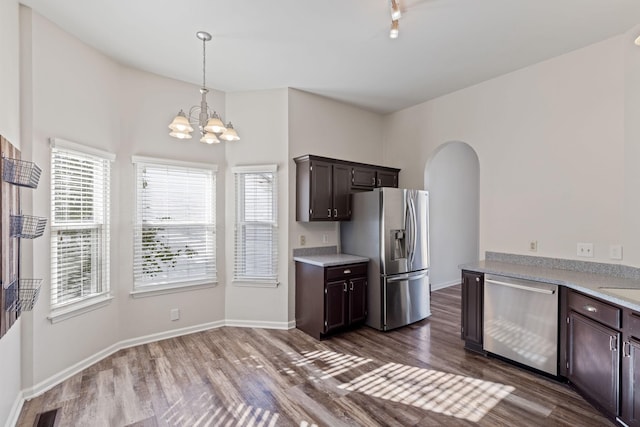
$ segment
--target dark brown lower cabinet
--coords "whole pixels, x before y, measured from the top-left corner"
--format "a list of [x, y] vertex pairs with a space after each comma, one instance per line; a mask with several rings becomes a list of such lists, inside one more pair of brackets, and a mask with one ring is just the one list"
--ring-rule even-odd
[[621, 418], [627, 426], [640, 427], [640, 314], [627, 310], [624, 319], [624, 326], [625, 338], [622, 347], [622, 368], [621, 401]]
[[461, 290], [462, 294], [461, 327], [461, 337], [465, 343], [465, 348], [474, 351], [483, 352], [483, 296], [484, 274], [470, 271], [462, 270], [462, 283]]
[[361, 263], [327, 267], [323, 267], [301, 262], [296, 262], [296, 327], [317, 339], [323, 338], [334, 332], [365, 323], [367, 314], [367, 263]]
[[597, 405], [610, 416], [618, 416], [620, 365], [620, 332], [603, 325], [574, 312], [570, 311], [568, 316], [569, 320], [567, 337], [568, 341], [568, 378], [584, 396]]

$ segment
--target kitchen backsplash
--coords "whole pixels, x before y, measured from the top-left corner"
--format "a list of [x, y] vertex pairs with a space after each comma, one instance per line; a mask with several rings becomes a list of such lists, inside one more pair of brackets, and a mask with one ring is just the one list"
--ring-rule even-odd
[[581, 272], [606, 275], [623, 278], [640, 280], [640, 268], [633, 267], [617, 264], [613, 264], [575, 260], [512, 254], [486, 251], [485, 254], [485, 260], [490, 261], [505, 262], [515, 264], [527, 265]]
[[293, 248], [293, 257], [299, 256], [303, 256], [326, 255], [330, 255], [338, 253], [337, 246], [326, 246], [322, 247], [315, 247]]

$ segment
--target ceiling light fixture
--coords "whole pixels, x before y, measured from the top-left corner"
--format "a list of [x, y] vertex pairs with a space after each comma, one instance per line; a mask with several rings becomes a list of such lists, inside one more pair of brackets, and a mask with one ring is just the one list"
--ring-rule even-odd
[[401, 13], [399, 5], [397, 0], [390, 0], [391, 16], [392, 21], [396, 21], [400, 19], [401, 17]]
[[398, 21], [393, 19], [390, 31], [389, 36], [391, 39], [395, 39], [398, 38], [399, 32], [398, 25]]
[[206, 43], [212, 39], [212, 35], [204, 31], [200, 31], [195, 34], [203, 43], [203, 82], [200, 90], [201, 96], [201, 100], [200, 105], [192, 106], [189, 111], [188, 115], [181, 109], [169, 126], [170, 131], [169, 135], [179, 139], [191, 139], [194, 127], [198, 127], [200, 132], [201, 137], [200, 142], [209, 144], [220, 143], [220, 139], [227, 141], [236, 141], [240, 139], [231, 122], [224, 124], [217, 112], [211, 110], [208, 106], [206, 96], [209, 90], [206, 87]]

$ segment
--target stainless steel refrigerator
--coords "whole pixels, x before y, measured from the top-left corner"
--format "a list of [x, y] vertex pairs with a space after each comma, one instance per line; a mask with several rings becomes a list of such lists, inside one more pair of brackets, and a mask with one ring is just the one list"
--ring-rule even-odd
[[368, 313], [366, 324], [374, 328], [385, 331], [400, 327], [424, 319], [430, 315], [428, 204], [428, 192], [424, 191], [392, 188], [379, 188], [372, 191], [353, 193], [351, 221], [342, 221], [340, 227], [341, 248], [343, 253], [365, 256], [369, 258], [368, 291]]

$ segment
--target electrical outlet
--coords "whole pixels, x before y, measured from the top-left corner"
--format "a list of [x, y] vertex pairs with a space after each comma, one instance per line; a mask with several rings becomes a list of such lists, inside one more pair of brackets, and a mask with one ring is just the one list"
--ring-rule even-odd
[[306, 236], [304, 235], [300, 235], [299, 238], [299, 242], [300, 246], [305, 246], [306, 244]]
[[577, 243], [577, 255], [581, 257], [594, 257], [594, 248], [593, 243]]
[[328, 236], [327, 234], [323, 234], [322, 237], [322, 242], [324, 243], [328, 243]]
[[529, 251], [533, 252], [537, 252], [537, 248], [538, 242], [535, 240], [533, 240], [529, 242]]
[[621, 260], [623, 259], [622, 252], [622, 245], [616, 244], [612, 245], [610, 245], [610, 253], [609, 255], [610, 259], [617, 260]]
[[172, 321], [176, 321], [180, 319], [180, 312], [178, 308], [175, 308], [170, 310], [170, 320]]

